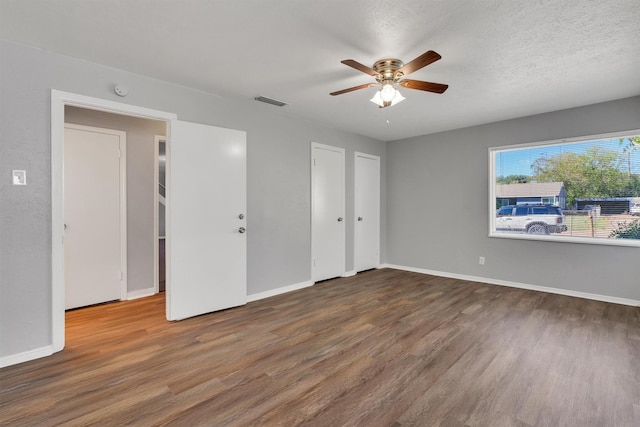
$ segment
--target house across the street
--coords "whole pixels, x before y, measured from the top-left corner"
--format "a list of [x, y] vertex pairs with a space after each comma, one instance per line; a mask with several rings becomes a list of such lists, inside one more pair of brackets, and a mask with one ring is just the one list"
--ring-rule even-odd
[[545, 183], [499, 184], [495, 186], [495, 193], [497, 207], [509, 205], [526, 204], [532, 204], [536, 203], [549, 204], [565, 209], [566, 205], [566, 191], [563, 182], [549, 182]]

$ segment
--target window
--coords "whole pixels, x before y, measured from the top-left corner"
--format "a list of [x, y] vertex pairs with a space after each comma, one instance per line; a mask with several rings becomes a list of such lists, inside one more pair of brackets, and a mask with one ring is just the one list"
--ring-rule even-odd
[[551, 205], [555, 203], [555, 198], [553, 197], [543, 197], [542, 196], [541, 201], [543, 204], [547, 204]]
[[528, 209], [527, 207], [523, 207], [519, 206], [521, 207], [516, 207], [515, 211], [515, 215], [518, 216], [523, 216], [527, 215], [528, 211]]
[[490, 148], [490, 236], [495, 237], [564, 241], [584, 243], [609, 244], [640, 247], [640, 150], [640, 130], [612, 134], [495, 148]]

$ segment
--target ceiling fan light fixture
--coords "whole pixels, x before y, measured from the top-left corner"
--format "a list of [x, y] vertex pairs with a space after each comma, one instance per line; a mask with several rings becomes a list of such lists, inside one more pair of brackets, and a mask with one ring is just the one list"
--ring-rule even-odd
[[376, 91], [374, 96], [369, 100], [377, 105], [382, 108], [385, 107], [395, 105], [405, 99], [400, 93], [399, 91], [391, 86], [391, 88], [393, 91], [393, 96], [390, 100], [385, 100], [383, 96], [384, 87], [381, 89]]
[[396, 90], [395, 97], [392, 99], [391, 104], [391, 105], [395, 105], [405, 99], [406, 98], [402, 96], [398, 90]]
[[380, 91], [380, 95], [383, 101], [388, 102], [392, 101], [396, 96], [397, 90], [394, 88], [392, 83], [384, 83]]
[[372, 102], [376, 104], [381, 107], [385, 106], [384, 105], [384, 102], [381, 97], [380, 92], [380, 90], [378, 90], [374, 93], [376, 94], [369, 100]]

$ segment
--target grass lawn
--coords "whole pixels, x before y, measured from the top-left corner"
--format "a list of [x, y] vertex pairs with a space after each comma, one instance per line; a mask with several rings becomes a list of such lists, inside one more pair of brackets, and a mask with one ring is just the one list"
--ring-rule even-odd
[[[582, 215], [578, 216], [571, 215], [565, 217], [565, 223], [570, 229], [579, 230], [590, 230], [590, 217]], [[601, 216], [594, 218], [594, 228], [598, 230], [610, 229], [610, 221]]]

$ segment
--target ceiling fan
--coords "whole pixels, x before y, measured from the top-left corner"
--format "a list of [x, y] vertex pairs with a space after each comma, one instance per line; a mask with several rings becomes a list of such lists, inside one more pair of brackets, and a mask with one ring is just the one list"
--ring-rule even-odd
[[406, 88], [419, 90], [441, 94], [448, 89], [448, 85], [444, 84], [408, 79], [403, 77], [418, 70], [442, 58], [437, 52], [430, 50], [406, 64], [398, 59], [382, 59], [376, 62], [371, 68], [351, 59], [340, 61], [344, 64], [374, 77], [377, 83], [373, 83], [365, 84], [330, 93], [330, 95], [334, 96], [362, 89], [376, 86], [380, 86], [380, 88], [371, 100], [382, 108], [397, 104], [405, 99], [395, 87], [397, 85]]

